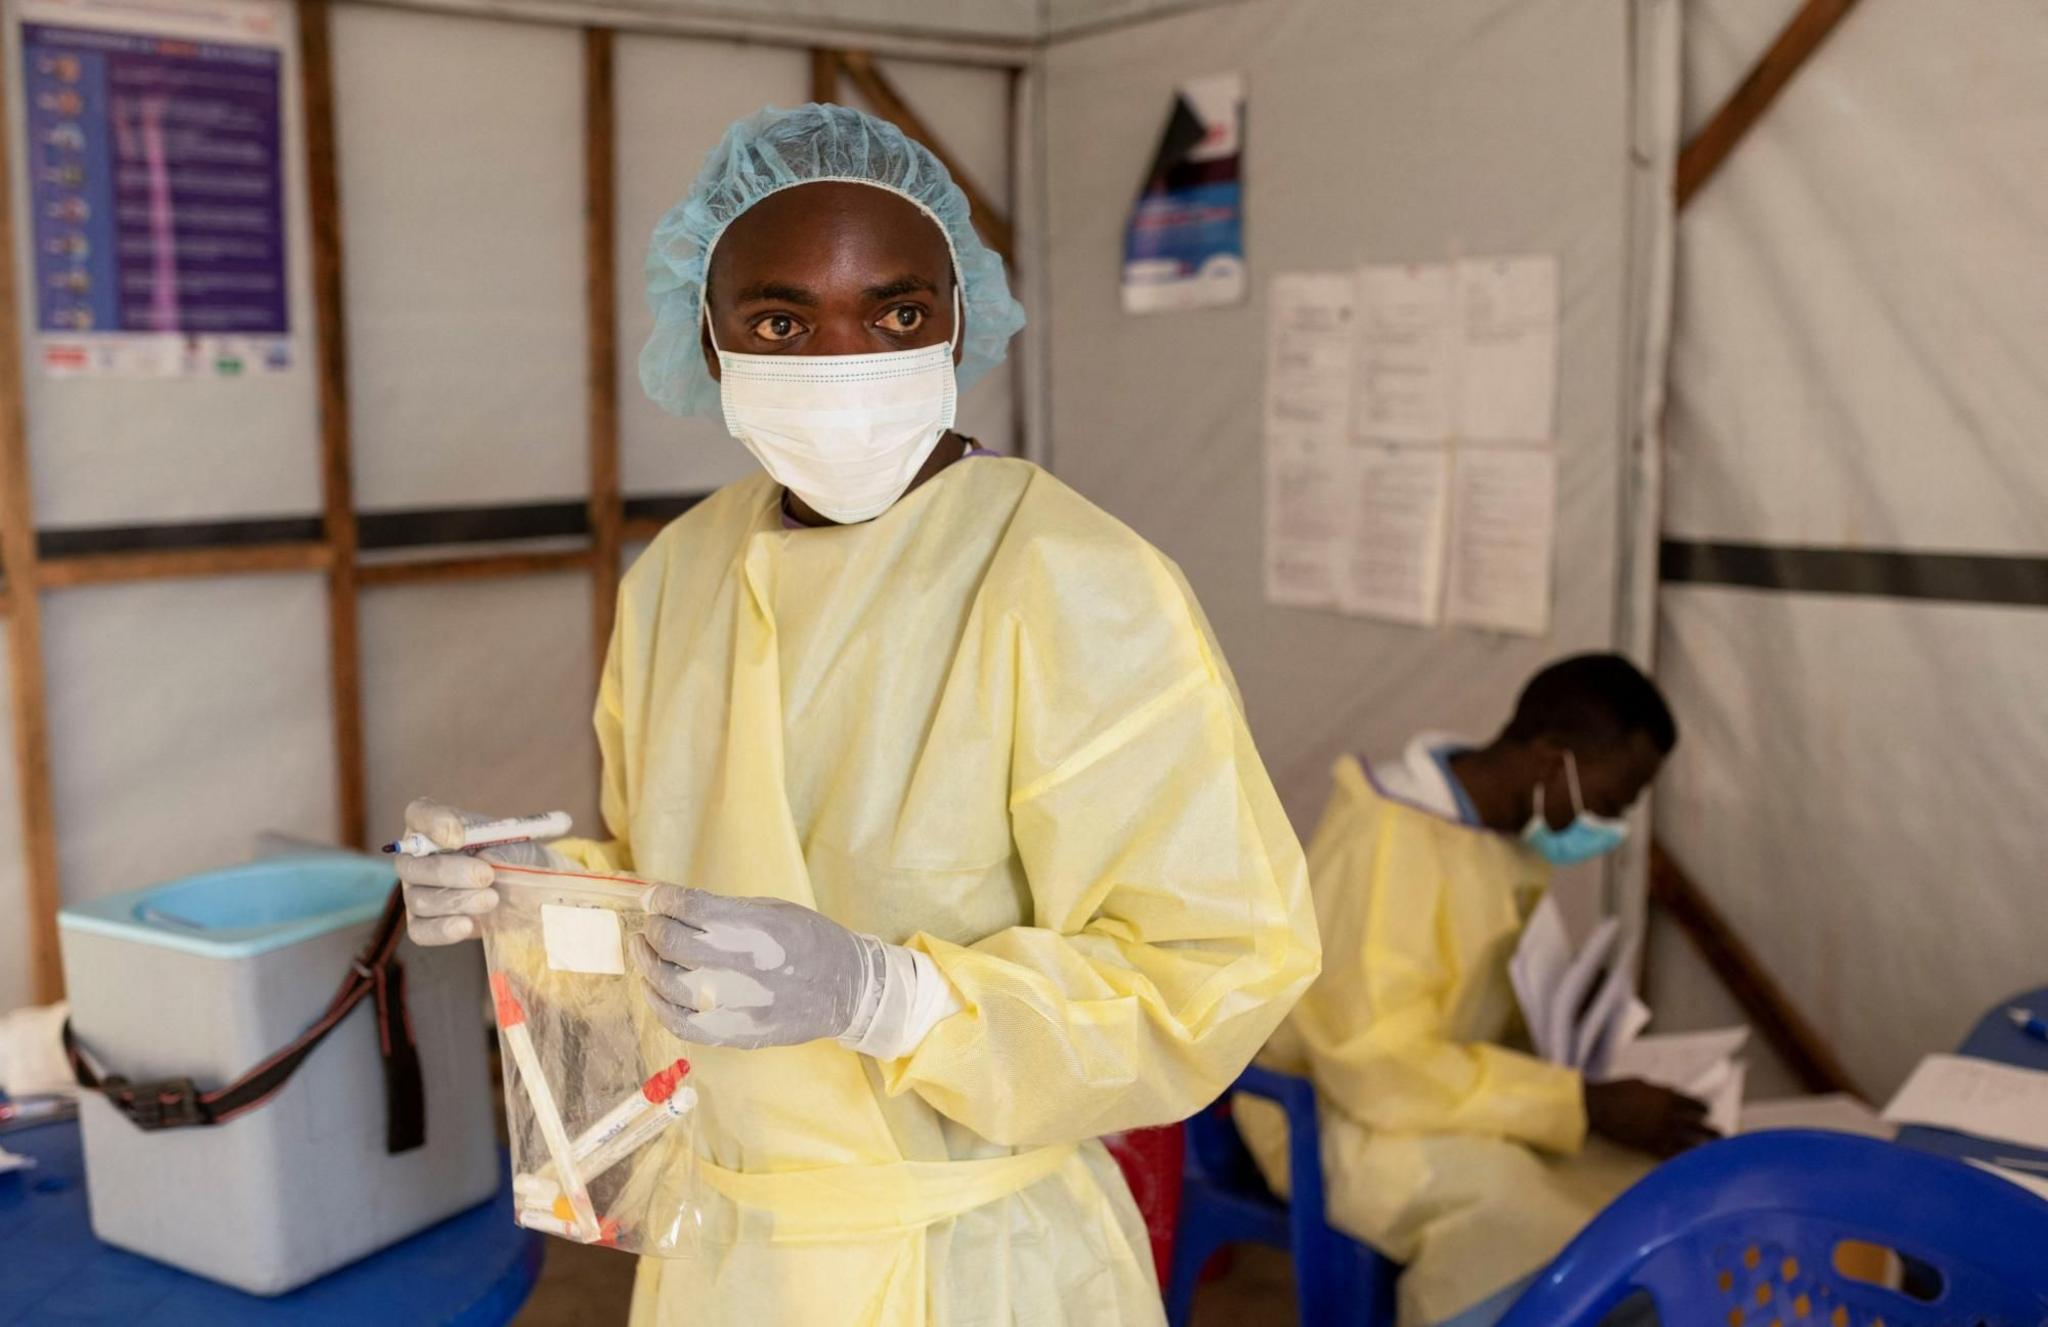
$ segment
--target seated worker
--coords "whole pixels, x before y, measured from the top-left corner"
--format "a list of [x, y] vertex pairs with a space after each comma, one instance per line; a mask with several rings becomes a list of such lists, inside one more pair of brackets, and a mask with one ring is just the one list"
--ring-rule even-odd
[[[1506, 730], [1483, 748], [1425, 734], [1398, 760], [1366, 768], [1349, 756], [1335, 766], [1333, 794], [1309, 849], [1311, 885], [1326, 955], [1322, 974], [1260, 1056], [1260, 1063], [1316, 1082], [1329, 1216], [1334, 1225], [1405, 1265], [1399, 1294], [1401, 1324], [1490, 1323], [1593, 1214], [1660, 1158], [1711, 1138], [1700, 1102], [1640, 1081], [1584, 1083], [1578, 1073], [1500, 1044], [1520, 1023], [1507, 965], [1554, 866], [1586, 861], [1619, 845], [1626, 831], [1619, 818], [1655, 776], [1676, 741], [1675, 722], [1653, 683], [1618, 655], [1585, 655], [1549, 665], [1525, 687]], [[1271, 1102], [1238, 1096], [1234, 1112], [1249, 1147], [1276, 1190], [1286, 1186], [1286, 1120]]]

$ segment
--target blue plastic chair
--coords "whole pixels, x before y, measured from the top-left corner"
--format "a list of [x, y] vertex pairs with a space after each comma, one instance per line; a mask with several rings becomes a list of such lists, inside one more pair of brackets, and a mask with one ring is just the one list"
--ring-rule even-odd
[[1209, 1259], [1226, 1244], [1255, 1243], [1289, 1250], [1293, 1262], [1299, 1323], [1304, 1327], [1382, 1327], [1394, 1321], [1394, 1287], [1398, 1267], [1368, 1247], [1333, 1229], [1326, 1221], [1315, 1092], [1307, 1080], [1251, 1066], [1230, 1090], [1273, 1100], [1284, 1108], [1288, 1122], [1291, 1202], [1283, 1203], [1269, 1191], [1228, 1114], [1228, 1094], [1186, 1124], [1186, 1166], [1167, 1303], [1170, 1327], [1188, 1327], [1198, 1280]]
[[[1594, 1327], [1610, 1309], [1639, 1288], [1653, 1297], [1662, 1327], [1772, 1327], [2040, 1327], [2048, 1322], [2048, 1203], [2003, 1180], [1952, 1160], [1865, 1137], [1806, 1131], [1775, 1131], [1737, 1137], [1692, 1151], [1656, 1169], [1602, 1212], [1513, 1305], [1498, 1327]], [[1896, 1251], [1906, 1262], [1909, 1293], [1843, 1277], [1833, 1263], [1836, 1245], [1853, 1239]]]

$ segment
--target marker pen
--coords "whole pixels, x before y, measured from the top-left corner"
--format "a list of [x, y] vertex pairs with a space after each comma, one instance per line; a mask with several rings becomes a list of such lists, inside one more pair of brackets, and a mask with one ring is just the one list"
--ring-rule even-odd
[[579, 1234], [586, 1242], [597, 1239], [598, 1221], [584, 1181], [578, 1174], [571, 1159], [571, 1145], [551, 1090], [542, 1071], [526, 1022], [526, 1011], [511, 990], [506, 974], [496, 973], [490, 977], [497, 1020], [513, 1056], [521, 1083], [533, 1108], [537, 1124], [554, 1162], [556, 1174], [566, 1190]]
[[[495, 820], [464, 827], [462, 850], [562, 837], [572, 829], [573, 819], [567, 812], [555, 811], [539, 815]], [[383, 848], [384, 853], [423, 857], [445, 851], [422, 833], [411, 832]]]
[[2027, 1009], [2016, 1007], [2009, 1007], [2007, 1011], [2009, 1017], [2022, 1033], [2037, 1040], [2048, 1042], [2048, 1021]]

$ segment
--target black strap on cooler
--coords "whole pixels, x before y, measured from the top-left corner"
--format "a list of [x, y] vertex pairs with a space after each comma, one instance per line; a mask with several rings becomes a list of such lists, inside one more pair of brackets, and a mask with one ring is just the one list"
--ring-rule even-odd
[[366, 997], [374, 1001], [387, 1111], [387, 1153], [398, 1154], [419, 1147], [425, 1139], [424, 1089], [420, 1063], [405, 999], [405, 972], [394, 956], [404, 932], [406, 915], [401, 890], [395, 886], [367, 949], [350, 970], [323, 1014], [296, 1039], [231, 1083], [211, 1091], [200, 1091], [188, 1076], [136, 1082], [112, 1073], [102, 1077], [87, 1061], [66, 1020], [62, 1041], [79, 1086], [102, 1093], [127, 1119], [143, 1130], [222, 1124], [260, 1106], [276, 1094], [328, 1034]]

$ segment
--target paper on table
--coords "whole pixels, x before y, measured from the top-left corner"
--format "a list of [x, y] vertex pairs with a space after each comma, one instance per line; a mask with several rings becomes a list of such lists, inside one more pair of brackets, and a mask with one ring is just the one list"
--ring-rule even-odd
[[1746, 1026], [1690, 1033], [1673, 1033], [1640, 1037], [1616, 1049], [1606, 1067], [1608, 1078], [1637, 1078], [1683, 1091], [1711, 1091], [1711, 1085], [1703, 1086], [1709, 1074], [1728, 1062], [1746, 1041], [1749, 1031]]
[[1851, 1095], [1840, 1093], [1746, 1103], [1740, 1118], [1740, 1131], [1746, 1133], [1778, 1129], [1813, 1129], [1854, 1134], [1890, 1140], [1896, 1135], [1896, 1128], [1886, 1123], [1866, 1103]]
[[1717, 1087], [1701, 1090], [1712, 1094], [1706, 1098], [1708, 1106], [1707, 1121], [1709, 1126], [1724, 1137], [1732, 1136], [1739, 1131], [1742, 1100], [1746, 1082], [1746, 1061], [1736, 1060], [1729, 1063], [1727, 1075], [1721, 1079]]
[[1453, 462], [1451, 529], [1446, 614], [1451, 622], [1535, 636], [1548, 631], [1556, 502], [1557, 456], [1550, 450], [1459, 447]]
[[1346, 612], [1418, 625], [1434, 625], [1440, 613], [1443, 549], [1448, 503], [1448, 464], [1443, 448], [1353, 444], [1350, 449], [1349, 524], [1338, 572], [1338, 601]]
[[1553, 255], [1468, 259], [1457, 264], [1456, 281], [1462, 339], [1458, 364], [1458, 437], [1469, 439], [1534, 442], [1552, 437], [1556, 386], [1558, 330], [1558, 263]]
[[1560, 906], [1548, 894], [1532, 912], [1523, 929], [1523, 934], [1509, 965], [1510, 980], [1522, 1010], [1535, 1054], [1552, 1062], [1559, 1062], [1558, 1048], [1549, 1041], [1551, 997], [1571, 960], [1569, 938]]
[[1572, 959], [1550, 993], [1548, 1036], [1560, 1062], [1576, 1066], [1576, 1030], [1581, 1021], [1581, 1012], [1619, 937], [1620, 923], [1618, 918], [1606, 917], [1597, 925], [1582, 948]]
[[2048, 1176], [2031, 1174], [1999, 1166], [1974, 1157], [1964, 1158], [1971, 1165], [1995, 1175], [2031, 1192], [2048, 1201]]
[[1613, 1018], [1594, 1040], [1593, 1048], [1581, 1066], [1587, 1077], [1597, 1081], [1611, 1076], [1609, 1066], [1618, 1049], [1638, 1039], [1651, 1020], [1653, 1011], [1632, 993], [1629, 1001], [1618, 1017]]
[[1884, 1118], [1895, 1123], [1928, 1125], [2039, 1148], [2048, 1148], [2048, 1073], [1957, 1055], [1937, 1054], [1923, 1059], [1882, 1113]]
[[[1577, 1023], [1571, 1048], [1571, 1062], [1591, 1073], [1595, 1072], [1598, 1053], [1612, 1050], [1617, 1043], [1611, 1036], [1637, 1003], [1635, 996], [1636, 978], [1641, 935], [1636, 934], [1620, 945], [1607, 963], [1598, 988]], [[1645, 1007], [1643, 1022], [1646, 1026], [1648, 1012]]]
[[1442, 442], [1453, 433], [1453, 391], [1456, 342], [1456, 304], [1452, 267], [1447, 264], [1367, 264], [1358, 273], [1357, 399], [1352, 428], [1357, 437], [1391, 441]]
[[1338, 569], [1347, 522], [1346, 492], [1354, 281], [1345, 273], [1291, 273], [1275, 276], [1270, 294], [1265, 432], [1266, 593], [1271, 602], [1297, 606], [1326, 606], [1336, 602]]

